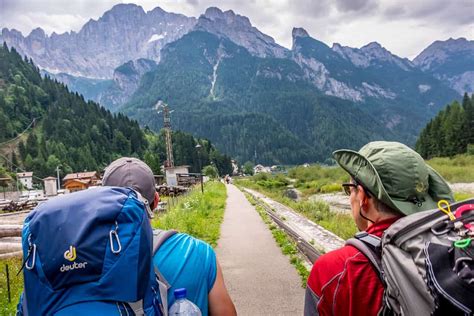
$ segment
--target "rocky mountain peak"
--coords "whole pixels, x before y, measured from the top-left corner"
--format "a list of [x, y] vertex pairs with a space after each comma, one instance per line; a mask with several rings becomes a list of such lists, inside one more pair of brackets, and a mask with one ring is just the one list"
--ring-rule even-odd
[[155, 7], [155, 8], [148, 12], [148, 14], [153, 14], [151, 15], [159, 16], [166, 15], [167, 12], [160, 7]]
[[146, 13], [142, 7], [134, 4], [117, 4], [96, 20], [91, 19], [85, 24], [78, 33], [72, 32], [47, 36], [42, 29], [35, 29], [26, 38], [18, 31], [6, 29], [2, 31], [1, 40], [16, 48], [20, 54], [30, 56], [40, 68], [55, 74], [62, 72], [77, 76], [100, 79], [111, 79], [115, 68], [128, 61], [143, 58], [159, 61], [161, 48], [168, 43], [176, 40], [191, 30], [196, 23], [196, 19], [187, 17], [183, 15], [166, 12], [158, 7]]
[[223, 14], [223, 11], [217, 7], [210, 7], [208, 8], [207, 8], [204, 14], [205, 17], [210, 19], [213, 20], [220, 18], [222, 18]]
[[224, 12], [216, 7], [211, 7], [206, 10], [204, 14], [200, 16], [194, 29], [208, 32], [216, 35], [220, 37], [225, 37], [237, 44], [246, 48], [253, 55], [261, 57], [283, 57], [287, 55], [287, 50], [283, 47], [275, 43], [273, 38], [259, 31], [257, 28], [253, 27], [250, 21], [247, 17], [236, 14], [230, 10]]
[[382, 53], [387, 53], [388, 51], [377, 42], [371, 42], [362, 47], [361, 48], [362, 51], [370, 52], [370, 51]]
[[460, 38], [456, 39], [450, 38], [445, 41], [436, 41], [423, 50], [419, 55], [414, 58], [413, 62], [424, 70], [430, 68], [432, 64], [439, 64], [445, 62], [451, 53], [461, 53], [465, 54], [470, 55], [474, 58], [474, 41], [469, 41], [465, 38]]
[[33, 38], [41, 38], [41, 39], [46, 37], [46, 35], [43, 29], [39, 27], [34, 29], [33, 29], [28, 36], [28, 37]]
[[445, 41], [435, 41], [420, 53], [412, 62], [423, 71], [431, 73], [437, 78], [445, 82], [448, 82], [450, 86], [461, 94], [466, 92], [470, 93], [474, 92], [474, 40], [468, 40], [465, 38], [460, 38], [456, 39], [450, 38]]
[[310, 37], [307, 31], [303, 28], [299, 27], [295, 27], [294, 29], [293, 27], [292, 34], [293, 40], [297, 37]]
[[135, 4], [129, 3], [127, 4], [121, 3], [116, 5], [115, 5], [109, 10], [105, 12], [101, 18], [103, 19], [108, 17], [111, 16], [120, 16], [134, 14], [138, 14], [142, 15], [146, 13], [145, 12], [144, 9], [140, 6]]
[[[209, 7], [205, 12], [199, 19], [207, 19], [215, 23], [222, 23], [235, 26], [237, 25], [241, 25], [241, 27], [250, 28], [252, 27], [250, 21], [247, 17], [236, 14], [231, 10], [228, 10], [224, 12], [220, 9], [216, 7]], [[203, 21], [200, 22], [203, 23]]]

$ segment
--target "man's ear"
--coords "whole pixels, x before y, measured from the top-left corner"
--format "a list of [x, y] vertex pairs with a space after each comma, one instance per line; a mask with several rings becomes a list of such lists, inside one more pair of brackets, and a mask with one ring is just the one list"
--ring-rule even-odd
[[160, 202], [160, 198], [158, 192], [155, 192], [154, 199], [152, 207], [153, 209], [157, 207], [159, 202]]
[[359, 202], [360, 200], [361, 206], [365, 206], [368, 202], [368, 195], [367, 195], [365, 190], [364, 189], [361, 185], [358, 185], [357, 188], [357, 195]]

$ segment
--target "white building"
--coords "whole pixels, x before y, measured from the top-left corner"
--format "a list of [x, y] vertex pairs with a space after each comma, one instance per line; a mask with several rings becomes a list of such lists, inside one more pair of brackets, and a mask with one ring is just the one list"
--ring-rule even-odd
[[189, 172], [189, 166], [176, 166], [172, 168], [168, 166], [165, 170], [166, 174], [166, 181], [167, 185], [172, 186], [178, 186], [176, 174], [188, 174]]
[[46, 197], [47, 196], [53, 196], [57, 195], [57, 182], [55, 177], [48, 177], [44, 179], [43, 178], [44, 184], [44, 188]]
[[33, 172], [25, 172], [21, 173], [17, 173], [17, 179], [23, 186], [24, 187], [30, 190], [33, 188]]

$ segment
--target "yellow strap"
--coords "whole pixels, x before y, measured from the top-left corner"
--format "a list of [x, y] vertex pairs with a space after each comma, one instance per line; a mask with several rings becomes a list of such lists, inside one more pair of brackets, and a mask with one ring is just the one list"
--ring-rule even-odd
[[451, 211], [450, 206], [448, 201], [444, 200], [440, 200], [438, 203], [438, 207], [440, 211], [445, 212], [443, 213], [447, 214], [451, 221], [453, 221], [457, 218], [455, 216]]

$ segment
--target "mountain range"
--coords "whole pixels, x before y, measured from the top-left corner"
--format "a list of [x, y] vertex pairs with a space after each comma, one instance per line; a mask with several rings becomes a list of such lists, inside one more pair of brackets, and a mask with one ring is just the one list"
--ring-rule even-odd
[[274, 39], [255, 28], [247, 17], [210, 7], [198, 19], [164, 11], [158, 7], [146, 13], [140, 6], [119, 4], [115, 6], [96, 21], [90, 19], [80, 31], [48, 36], [38, 28], [25, 37], [18, 31], [3, 29], [0, 39], [32, 59], [45, 73], [67, 84], [70, 88], [114, 111], [121, 111], [153, 129], [160, 129], [162, 120], [153, 108], [158, 100], [165, 100], [175, 111], [172, 118], [174, 127], [211, 139], [218, 147], [242, 161], [249, 160], [267, 163], [297, 163], [307, 161], [324, 161], [332, 150], [342, 147], [357, 148], [367, 141], [377, 139], [397, 139], [413, 145], [420, 128], [446, 104], [461, 97], [464, 92], [474, 93], [474, 42], [463, 38], [434, 42], [412, 61], [396, 56], [374, 41], [358, 49], [335, 44], [331, 47], [312, 37], [302, 28], [293, 28], [293, 46], [288, 49], [277, 44]]

